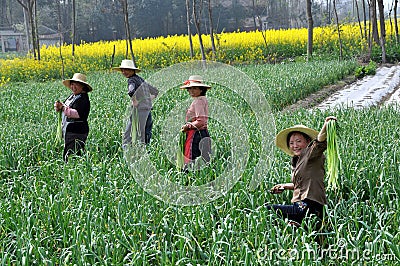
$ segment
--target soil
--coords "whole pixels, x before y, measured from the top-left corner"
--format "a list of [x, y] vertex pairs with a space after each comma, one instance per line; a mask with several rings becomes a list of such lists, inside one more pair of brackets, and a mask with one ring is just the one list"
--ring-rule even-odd
[[358, 80], [357, 79], [353, 74], [352, 76], [348, 76], [346, 77], [342, 80], [335, 84], [323, 87], [323, 88], [316, 92], [301, 100], [300, 100], [293, 104], [284, 108], [281, 112], [292, 112], [301, 109], [310, 109], [321, 103], [335, 92], [341, 90], [346, 86], [351, 84]]
[[[303, 99], [296, 102], [296, 103], [286, 107], [281, 112], [292, 112], [301, 109], [310, 109], [317, 106], [329, 97], [336, 92], [344, 89], [356, 83], [358, 80], [354, 75], [346, 77], [342, 80], [335, 84], [323, 87], [323, 88], [316, 92]], [[383, 97], [381, 101], [379, 101], [378, 105], [382, 105], [386, 103], [386, 102], [396, 91], [400, 89], [400, 84], [397, 84], [394, 90]], [[389, 68], [397, 66], [386, 64], [378, 66], [377, 72], [384, 67]], [[383, 85], [389, 82], [383, 79], [378, 82], [383, 84], [380, 86], [387, 86]]]

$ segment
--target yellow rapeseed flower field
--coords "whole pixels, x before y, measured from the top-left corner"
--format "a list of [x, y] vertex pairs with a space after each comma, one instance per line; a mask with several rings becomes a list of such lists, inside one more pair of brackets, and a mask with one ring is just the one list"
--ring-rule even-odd
[[[72, 45], [41, 47], [41, 61], [34, 60], [32, 57], [8, 59], [0, 59], [0, 86], [10, 81], [45, 80], [62, 78], [62, 69], [65, 76], [70, 76], [75, 72], [86, 73], [90, 71], [104, 70], [119, 64], [122, 59], [130, 57], [129, 48], [126, 40], [102, 41], [92, 43], [82, 43], [75, 46], [75, 56], [72, 57]], [[215, 60], [226, 63], [239, 62], [273, 62], [278, 59], [300, 56], [306, 53], [307, 35], [307, 29], [290, 29], [244, 32], [220, 33], [215, 35], [215, 41], [217, 49]], [[133, 49], [137, 65], [142, 69], [159, 68], [190, 60], [189, 45], [188, 37], [184, 35], [175, 35], [164, 37], [138, 39], [132, 40]], [[337, 54], [339, 42], [336, 25], [314, 28], [314, 51], [320, 54], [326, 53]], [[340, 27], [341, 36], [345, 51], [349, 55], [359, 54], [363, 47], [359, 24], [347, 24]], [[207, 59], [213, 59], [210, 36], [203, 34], [202, 39], [205, 49]], [[192, 37], [195, 54], [193, 59], [201, 59], [199, 39], [196, 35]], [[387, 36], [391, 35], [393, 30], [388, 22], [387, 29]], [[114, 61], [111, 60], [115, 48]]]

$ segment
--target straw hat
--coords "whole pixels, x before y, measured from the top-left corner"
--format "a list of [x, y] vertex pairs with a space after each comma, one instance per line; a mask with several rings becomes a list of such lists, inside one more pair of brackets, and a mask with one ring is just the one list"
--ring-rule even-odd
[[211, 86], [204, 84], [203, 83], [203, 78], [201, 76], [197, 75], [191, 75], [188, 80], [185, 81], [183, 86], [179, 87], [182, 89], [185, 89], [191, 87], [204, 87], [210, 90]]
[[128, 69], [135, 70], [135, 73], [137, 73], [141, 71], [139, 68], [137, 68], [132, 60], [128, 60], [124, 59], [126, 60], [122, 60], [121, 65], [118, 67], [113, 67], [112, 69], [116, 71], [121, 71], [121, 69]]
[[279, 132], [276, 137], [275, 142], [276, 146], [282, 150], [282, 151], [291, 156], [294, 156], [294, 154], [289, 148], [287, 144], [287, 140], [288, 136], [291, 132], [301, 132], [307, 135], [312, 139], [315, 139], [318, 135], [319, 132], [313, 129], [307, 127], [303, 125], [295, 125], [295, 126], [285, 129]]
[[92, 91], [92, 87], [86, 82], [86, 75], [85, 75], [81, 73], [75, 73], [71, 79], [63, 80], [62, 82], [66, 87], [70, 88], [70, 84], [72, 80], [73, 81], [81, 83], [87, 86], [88, 92]]

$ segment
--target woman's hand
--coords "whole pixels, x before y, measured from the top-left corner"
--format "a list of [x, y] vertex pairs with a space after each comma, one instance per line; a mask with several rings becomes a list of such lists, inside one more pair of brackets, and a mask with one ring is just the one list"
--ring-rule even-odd
[[274, 194], [279, 194], [283, 192], [285, 190], [293, 190], [294, 188], [294, 184], [292, 183], [285, 183], [283, 184], [278, 184], [274, 186], [270, 189], [270, 192]]
[[273, 194], [278, 194], [282, 193], [285, 189], [283, 185], [282, 184], [278, 184], [274, 186], [270, 189], [270, 192]]
[[137, 97], [132, 97], [131, 100], [131, 102], [134, 107], [138, 107], [139, 103], [136, 98]]
[[56, 112], [58, 112], [62, 111], [63, 107], [63, 103], [59, 102], [61, 101], [56, 101], [54, 104], [54, 108]]
[[329, 122], [331, 120], [335, 120], [336, 122], [337, 118], [334, 116], [328, 116], [327, 118], [326, 116], [325, 123], [325, 124]]
[[336, 122], [337, 118], [334, 116], [330, 116], [326, 117], [324, 124], [319, 133], [317, 137], [317, 140], [320, 142], [322, 142], [326, 140], [326, 131], [327, 123], [331, 120], [335, 120]]
[[188, 131], [190, 129], [190, 125], [188, 124], [186, 124], [181, 127], [181, 131], [184, 132]]

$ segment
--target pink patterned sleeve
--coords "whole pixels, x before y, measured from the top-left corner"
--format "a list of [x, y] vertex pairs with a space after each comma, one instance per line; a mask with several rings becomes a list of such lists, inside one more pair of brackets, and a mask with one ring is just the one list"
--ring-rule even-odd
[[202, 129], [207, 128], [208, 116], [208, 102], [206, 98], [200, 97], [195, 101], [193, 103], [193, 108], [195, 112], [195, 116], [194, 116], [192, 121], [192, 125], [199, 129]]
[[80, 118], [79, 114], [76, 109], [74, 109], [64, 105], [63, 111], [66, 116], [70, 118]]

